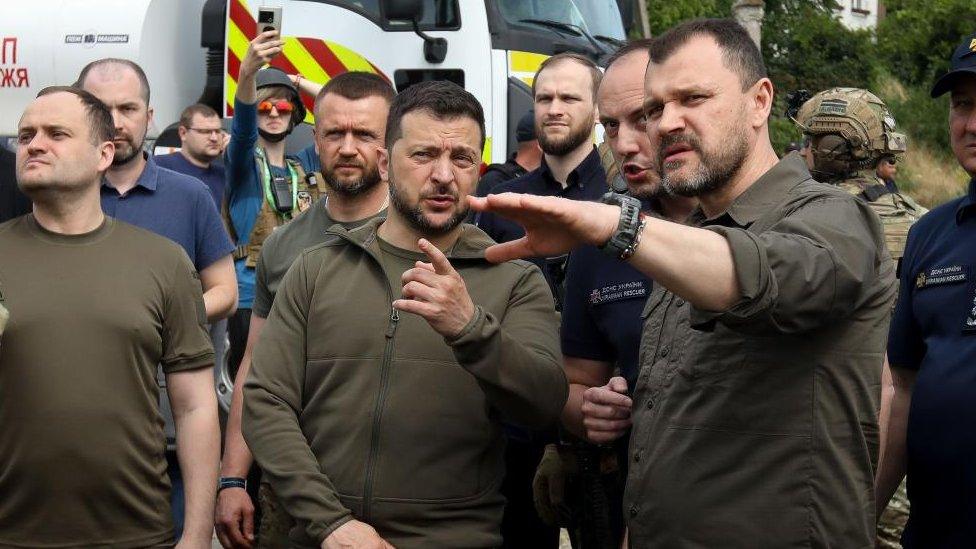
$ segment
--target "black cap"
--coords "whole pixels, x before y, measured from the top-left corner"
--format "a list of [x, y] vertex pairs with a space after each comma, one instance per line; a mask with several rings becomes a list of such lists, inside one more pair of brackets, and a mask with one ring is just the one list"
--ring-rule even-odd
[[256, 89], [272, 86], [280, 86], [288, 89], [292, 93], [292, 98], [295, 108], [292, 112], [292, 117], [293, 125], [297, 125], [305, 119], [306, 114], [306, 110], [300, 96], [297, 88], [292, 82], [284, 71], [274, 67], [267, 67], [258, 71], [255, 77]]
[[534, 109], [529, 109], [521, 118], [518, 123], [516, 129], [516, 141], [519, 143], [536, 140], [534, 120]]
[[935, 98], [940, 96], [951, 90], [952, 86], [959, 77], [964, 74], [970, 74], [976, 76], [976, 32], [963, 40], [955, 50], [950, 59], [950, 68], [948, 72], [937, 80], [931, 91], [931, 96]]

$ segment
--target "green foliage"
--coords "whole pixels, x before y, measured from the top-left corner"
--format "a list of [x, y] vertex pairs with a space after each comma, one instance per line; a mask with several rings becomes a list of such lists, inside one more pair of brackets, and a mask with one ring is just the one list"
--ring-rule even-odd
[[731, 6], [734, 0], [647, 0], [648, 11], [652, 35], [657, 36], [677, 24], [685, 20], [701, 17], [728, 17], [731, 13]]
[[836, 17], [825, 3], [809, 0], [768, 1], [763, 27], [762, 48], [771, 79], [781, 94], [797, 89], [806, 89], [815, 92], [835, 86], [868, 87], [873, 79], [876, 54], [871, 32], [848, 30]]
[[936, 78], [947, 70], [949, 56], [962, 39], [973, 32], [976, 19], [976, 3], [972, 0], [889, 0], [885, 2], [887, 14], [878, 27], [878, 48], [880, 55], [880, 63], [901, 81], [910, 85], [931, 86]]

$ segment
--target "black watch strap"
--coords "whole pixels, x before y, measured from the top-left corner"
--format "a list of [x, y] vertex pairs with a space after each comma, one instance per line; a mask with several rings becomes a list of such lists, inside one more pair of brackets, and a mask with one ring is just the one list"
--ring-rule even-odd
[[239, 488], [246, 489], [246, 479], [239, 477], [220, 477], [218, 486], [217, 491], [218, 493], [223, 490], [229, 488]]
[[599, 247], [605, 253], [613, 257], [623, 260], [628, 259], [634, 252], [639, 241], [640, 232], [644, 225], [641, 215], [641, 204], [639, 200], [633, 197], [608, 191], [601, 199], [602, 203], [616, 205], [621, 208], [620, 218], [616, 229], [608, 241]]

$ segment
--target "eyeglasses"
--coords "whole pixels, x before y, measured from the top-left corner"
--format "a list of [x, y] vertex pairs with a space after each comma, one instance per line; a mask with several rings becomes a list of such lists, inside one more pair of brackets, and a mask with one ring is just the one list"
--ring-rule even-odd
[[273, 108], [280, 114], [289, 114], [294, 110], [294, 106], [290, 101], [284, 100], [279, 100], [274, 102], [268, 101], [263, 101], [257, 105], [257, 109], [260, 114], [269, 114]]
[[219, 128], [215, 129], [199, 128], [188, 128], [189, 130], [197, 133], [201, 135], [212, 136], [220, 136], [223, 130]]

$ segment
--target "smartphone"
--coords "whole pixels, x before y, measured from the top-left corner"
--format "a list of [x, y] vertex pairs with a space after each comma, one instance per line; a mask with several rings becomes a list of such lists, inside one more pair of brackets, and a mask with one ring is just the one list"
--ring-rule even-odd
[[277, 30], [280, 37], [281, 31], [282, 11], [282, 7], [259, 7], [257, 20], [259, 32], [265, 32], [271, 30]]

